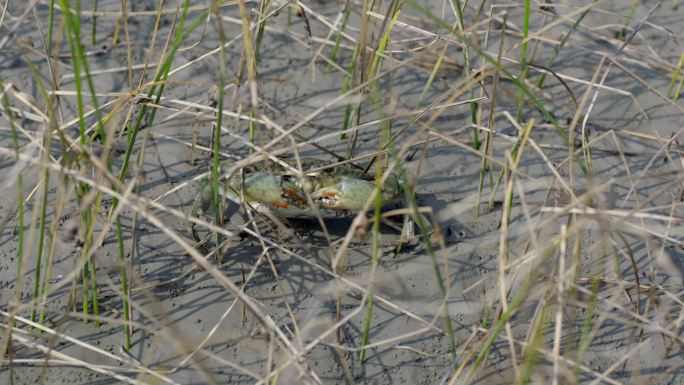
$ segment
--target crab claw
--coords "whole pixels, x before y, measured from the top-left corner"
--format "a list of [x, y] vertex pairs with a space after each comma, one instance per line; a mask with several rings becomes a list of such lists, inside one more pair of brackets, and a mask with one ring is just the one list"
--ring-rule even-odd
[[334, 186], [327, 187], [314, 191], [312, 195], [311, 195], [314, 200], [319, 202], [322, 208], [329, 209], [338, 209], [340, 210], [344, 208], [339, 204], [338, 200], [339, 190], [336, 185]]
[[375, 187], [374, 182], [345, 177], [343, 177], [334, 185], [316, 190], [312, 196], [315, 199], [320, 201], [322, 207], [326, 209], [358, 211], [362, 209], [368, 199], [371, 195]]
[[[331, 186], [318, 189], [311, 196], [320, 202], [322, 207], [328, 209], [358, 211], [362, 209], [373, 194], [376, 186], [375, 181], [355, 178], [345, 176], [339, 179], [337, 183]], [[399, 185], [397, 180], [393, 177], [386, 181], [381, 191], [383, 202], [388, 203], [395, 200], [399, 197]]]
[[286, 202], [280, 201], [274, 201], [270, 203], [272, 204], [272, 205], [279, 208], [288, 208], [289, 206], [290, 205]]

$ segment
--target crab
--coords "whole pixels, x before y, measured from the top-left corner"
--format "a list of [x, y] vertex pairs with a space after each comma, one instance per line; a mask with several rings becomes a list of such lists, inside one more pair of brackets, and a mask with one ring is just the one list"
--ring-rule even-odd
[[[283, 218], [309, 217], [336, 218], [350, 216], [361, 210], [375, 189], [375, 181], [373, 177], [349, 166], [340, 166], [321, 169], [327, 162], [317, 159], [305, 159], [301, 161], [303, 172], [301, 176], [296, 175], [283, 167], [270, 162], [266, 164], [259, 164], [245, 169], [243, 178], [238, 174], [219, 187], [219, 194], [240, 205], [243, 200], [258, 212], [269, 211]], [[193, 207], [193, 216], [203, 213], [211, 205], [211, 189], [207, 180], [200, 183]], [[398, 179], [391, 174], [381, 189], [383, 203], [389, 203], [399, 201], [401, 192]], [[288, 163], [294, 166], [294, 162], [290, 160]]]
[[[291, 169], [271, 161], [264, 161], [244, 169], [243, 175], [235, 175], [219, 187], [219, 194], [237, 204], [244, 204], [263, 214], [272, 214], [276, 217], [285, 218], [320, 218], [325, 219], [349, 217], [358, 213], [364, 206], [375, 190], [376, 184], [374, 177], [349, 165], [326, 167], [328, 162], [316, 159], [302, 159], [301, 163], [303, 172], [297, 173], [291, 171], [298, 169], [294, 160], [283, 160]], [[206, 180], [200, 183], [193, 207], [192, 216], [198, 216], [211, 208], [212, 196], [211, 184]], [[383, 205], [401, 200], [402, 191], [399, 179], [394, 175], [390, 175], [384, 183], [381, 190]], [[407, 234], [412, 234], [411, 229], [406, 228]], [[193, 228], [193, 236], [199, 241]], [[405, 219], [406, 227], [410, 226]]]

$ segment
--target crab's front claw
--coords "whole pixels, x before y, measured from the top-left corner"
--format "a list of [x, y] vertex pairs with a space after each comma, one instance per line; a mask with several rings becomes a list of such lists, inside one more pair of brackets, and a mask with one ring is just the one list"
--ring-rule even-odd
[[334, 186], [332, 187], [328, 187], [317, 191], [311, 196], [314, 200], [319, 202], [321, 207], [325, 209], [342, 210], [346, 209], [345, 205], [340, 200], [341, 195], [338, 189]]
[[314, 199], [320, 202], [322, 207], [326, 209], [341, 210], [358, 211], [362, 209], [373, 192], [375, 186], [374, 182], [344, 177], [339, 182], [332, 186], [326, 187], [316, 190], [312, 196]]

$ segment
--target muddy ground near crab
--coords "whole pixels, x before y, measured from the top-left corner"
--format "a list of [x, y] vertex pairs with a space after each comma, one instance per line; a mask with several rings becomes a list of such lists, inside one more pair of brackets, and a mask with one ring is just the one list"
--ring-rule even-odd
[[[454, 359], [449, 354], [440, 295], [429, 253], [419, 245], [397, 254], [383, 247], [376, 270], [372, 269], [370, 244], [354, 243], [346, 257], [343, 274], [337, 278], [325, 264], [335, 252], [315, 224], [304, 234], [303, 241], [321, 247], [280, 247], [277, 237], [249, 238], [232, 248], [217, 270], [245, 291], [298, 348], [317, 341], [304, 357], [302, 366], [313, 371], [324, 385], [344, 383], [347, 372], [356, 384], [440, 384], [475, 347]], [[269, 363], [282, 364], [290, 355], [275, 348], [272, 336], [253, 315], [243, 309], [209, 272], [199, 269], [181, 246], [137, 211], [126, 206], [121, 215], [131, 273], [136, 330], [125, 373], [151, 384], [157, 380], [134, 371], [136, 361], [178, 383], [255, 383], [270, 373]], [[437, 132], [462, 145], [432, 137], [422, 162], [419, 154], [403, 163], [411, 176], [419, 170], [419, 205], [433, 207], [447, 243], [437, 256], [445, 258], [451, 285], [448, 305], [457, 344], [463, 346], [482, 329], [498, 296], [501, 205], [484, 215], [475, 215], [481, 158], [470, 151], [469, 105], [450, 106], [447, 113], [432, 123]], [[639, 207], [644, 200], [656, 207], [670, 207], [672, 201], [659, 194], [663, 178], [677, 169], [656, 144], [621, 134], [632, 131], [670, 138], [681, 126], [681, 112], [653, 95], [627, 75], [610, 76], [607, 83], [634, 96], [603, 89], [593, 110], [591, 140], [614, 129], [628, 155], [624, 156], [607, 140], [594, 145], [595, 181], [584, 181], [577, 193], [593, 188], [596, 181], [616, 180], [611, 187], [597, 195], [602, 205], [617, 210]], [[216, 82], [217, 56], [210, 55], [173, 75], [155, 123], [141, 132], [146, 141], [138, 194], [189, 214], [195, 194], [191, 179], [207, 170], [192, 161], [208, 156], [200, 151], [193, 154], [188, 145], [196, 131], [199, 146], [210, 146], [212, 115], [176, 114], [208, 105], [208, 89]], [[268, 104], [271, 119], [288, 128], [339, 95], [343, 75], [326, 73], [324, 61], [311, 66], [312, 48], [300, 44], [307, 40], [302, 20], [295, 18], [290, 31], [265, 35], [261, 60], [261, 95]], [[580, 379], [587, 380], [606, 370], [613, 383], [682, 383], [681, 353], [672, 350], [663, 334], [634, 339], [649, 328], [630, 319], [604, 318], [587, 348]], [[531, 133], [548, 158], [526, 153], [518, 171], [532, 177], [520, 184], [526, 202], [514, 201], [507, 247], [519, 257], [537, 241], [543, 245], [560, 233], [567, 220], [550, 221], [541, 207], [562, 208], [570, 199], [546, 165], [562, 165], [568, 150], [548, 124]], [[110, 233], [95, 255], [105, 323], [98, 327], [69, 312], [70, 282], [58, 286], [47, 302], [48, 323], [68, 335], [122, 357], [121, 301], [117, 294], [119, 265], [116, 239]], [[0, 371], [0, 383], [9, 383], [9, 375], [18, 383], [112, 384], [118, 382], [85, 366], [67, 364], [53, 357], [48, 363], [37, 349], [14, 343], [12, 372], [5, 364]], [[562, 51], [560, 72], [589, 82], [599, 64], [595, 52], [614, 52], [620, 46], [611, 33], [599, 31], [574, 42]], [[400, 112], [412, 110], [430, 72], [420, 65], [401, 67], [382, 83], [386, 104]], [[482, 384], [508, 384], [521, 369], [506, 338], [499, 338], [477, 378]], [[1, 242], [0, 303], [9, 304], [16, 290], [16, 216], [4, 229]], [[681, 279], [650, 268], [659, 249], [631, 234], [636, 266], [653, 276], [642, 275], [643, 284], [681, 285]], [[511, 339], [526, 341], [539, 304], [554, 302], [555, 295], [535, 291], [511, 321]], [[12, 58], [0, 53], [1, 76], [38, 100], [35, 82], [18, 54]], [[41, 333], [35, 339], [58, 352], [97, 365], [116, 367], [119, 363], [64, 339], [54, 340]], [[298, 131], [305, 139], [338, 132], [345, 107], [334, 104]], [[80, 251], [66, 238], [58, 243], [50, 278], [57, 283], [73, 271]], [[375, 300], [369, 342], [384, 342], [369, 349], [364, 363], [358, 360], [364, 325], [363, 302], [371, 274]], [[117, 46], [93, 57], [91, 71], [128, 67], [126, 47]], [[147, 18], [131, 17], [134, 63], [144, 62], [148, 41]], [[218, 40], [212, 34], [179, 52], [179, 67], [218, 47]], [[629, 308], [637, 292], [621, 284], [602, 283], [601, 296]], [[665, 3], [653, 19], [681, 36], [683, 23], [681, 10]], [[124, 72], [97, 74], [97, 91], [128, 93]], [[656, 28], [643, 30], [644, 42], [662, 45], [665, 61], [675, 62], [680, 51]], [[581, 329], [585, 311], [568, 306], [561, 316], [568, 326], [562, 340], [569, 345]], [[426, 100], [431, 100], [460, 81], [462, 72], [451, 67], [439, 73]], [[148, 207], [165, 225], [190, 243], [192, 239], [185, 219]], [[223, 152], [239, 160], [250, 155], [245, 143], [226, 133], [222, 138]], [[511, 83], [502, 80], [497, 110], [514, 113], [517, 100]], [[585, 280], [608, 263], [588, 252], [577, 260]], [[377, 151], [378, 127], [360, 132], [358, 154]], [[668, 79], [659, 71], [638, 67], [635, 71], [658, 90], [668, 89]], [[545, 89], [560, 106], [557, 115], [569, 119], [566, 90], [559, 86]], [[578, 242], [590, 249], [601, 242], [601, 230], [588, 224]], [[532, 381], [549, 383], [554, 363], [544, 354]], [[636, 309], [639, 316], [648, 317], [680, 300], [662, 296], [660, 304]], [[524, 260], [507, 290], [519, 287], [537, 261]], [[29, 303], [34, 260], [27, 259], [22, 301]], [[636, 176], [657, 158], [647, 177], [633, 185], [625, 178], [627, 162]], [[336, 135], [320, 144], [340, 155], [346, 153], [346, 145]], [[503, 117], [493, 127], [499, 133], [515, 137], [518, 131]], [[331, 235], [337, 240], [344, 236], [349, 220], [331, 221]], [[332, 21], [336, 16], [335, 3], [310, 2]], [[68, 224], [77, 218], [77, 204], [71, 200], [59, 221]], [[324, 334], [337, 321], [338, 307], [342, 316], [351, 316], [336, 335]], [[633, 275], [631, 260], [622, 257], [617, 263], [623, 279]], [[227, 66], [238, 68], [241, 46], [230, 46]], [[25, 169], [26, 187], [42, 178], [42, 168]], [[494, 147], [493, 158], [504, 160], [510, 145], [504, 139]], [[97, 25], [107, 34], [114, 29], [117, 18], [100, 17]], [[299, 373], [290, 369], [280, 373], [281, 383], [297, 383]], [[40, 42], [36, 27], [17, 31], [27, 41]], [[65, 116], [75, 117], [74, 97], [63, 97]], [[649, 115], [649, 120], [634, 120], [634, 98]], [[585, 18], [584, 24], [603, 26], [607, 16], [602, 13]], [[613, 302], [599, 302], [603, 316], [619, 313]], [[325, 36], [329, 30], [312, 18], [313, 37]], [[629, 1], [601, 4], [626, 14]], [[12, 194], [2, 194], [3, 217], [13, 205]], [[264, 257], [277, 262], [277, 277], [268, 265], [255, 263]], [[226, 213], [229, 220], [239, 222], [245, 213], [238, 209]], [[21, 124], [39, 133], [40, 125], [25, 116]], [[533, 104], [527, 103], [524, 115], [541, 120]], [[100, 9], [119, 10], [119, 2], [100, 1]], [[554, 282], [554, 262], [548, 264], [544, 282]], [[321, 157], [320, 150], [306, 146], [300, 155]], [[248, 137], [246, 124], [231, 122], [243, 138]], [[420, 37], [404, 31], [396, 39], [411, 42]], [[672, 226], [666, 234], [680, 239], [682, 226]], [[392, 243], [397, 233], [383, 230], [381, 240]], [[364, 121], [378, 118], [370, 107], [363, 111]], [[3, 121], [2, 146], [12, 148]], [[278, 132], [264, 129], [259, 140], [267, 141]], [[165, 34], [173, 24], [170, 15], [160, 27]], [[58, 186], [51, 186], [47, 202], [54, 202]], [[420, 63], [408, 50], [394, 53]], [[73, 89], [73, 78], [66, 77], [62, 89]], [[411, 120], [405, 115], [394, 122], [396, 128]], [[230, 24], [230, 34], [239, 35], [241, 26]], [[610, 15], [610, 22], [619, 26], [625, 19]], [[461, 52], [448, 52], [452, 62], [460, 60]], [[282, 12], [277, 26], [287, 25], [286, 12]], [[622, 361], [642, 341], [650, 342]], [[581, 95], [585, 84], [570, 83]], [[636, 15], [641, 18], [647, 12], [640, 4]], [[45, 7], [39, 9], [39, 18], [47, 20]], [[25, 216], [32, 217], [36, 206], [29, 206]], [[231, 89], [226, 92], [227, 103], [233, 103]], [[116, 154], [115, 167], [121, 166], [121, 154]], [[635, 54], [626, 63], [631, 64], [642, 56]], [[672, 320], [665, 311], [662, 323]], [[65, 130], [77, 137], [72, 125]], [[225, 12], [237, 18], [235, 8]], [[8, 174], [12, 164], [2, 164]]]

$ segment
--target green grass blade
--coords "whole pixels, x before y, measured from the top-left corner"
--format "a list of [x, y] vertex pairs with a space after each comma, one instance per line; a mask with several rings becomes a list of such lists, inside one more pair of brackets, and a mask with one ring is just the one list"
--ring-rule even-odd
[[131, 318], [130, 317], [130, 300], [129, 296], [127, 272], [128, 269], [125, 256], [124, 249], [123, 239], [121, 235], [122, 233], [120, 217], [117, 215], [115, 222], [117, 237], [117, 247], [119, 256], [121, 287], [123, 301], [122, 301], [124, 317], [124, 342], [126, 349], [131, 349], [131, 340], [132, 328], [130, 325]]
[[[481, 144], [479, 137], [479, 130], [475, 126], [477, 123], [477, 110], [475, 101], [471, 101], [469, 104], [471, 115], [471, 121], [474, 127], [472, 133], [473, 147], [476, 151], [480, 148]], [[454, 4], [459, 22], [459, 28], [461, 33], [465, 33], [465, 27], [463, 15], [463, 8], [460, 0], [454, 0]], [[471, 73], [470, 66], [469, 50], [467, 46], [463, 49], [464, 61], [464, 73], [466, 77]], [[474, 91], [471, 86], [469, 90], [470, 100], [474, 99]]]
[[672, 79], [667, 92], [667, 96], [675, 100], [678, 100], [681, 90], [681, 80], [679, 87], [674, 94], [672, 92], [679, 77], [681, 76], [684, 81], [684, 76], [682, 76], [682, 69], [684, 66], [684, 53], [681, 54], [676, 68], [673, 72]]
[[[218, 9], [215, 9], [220, 42], [219, 51], [219, 67], [216, 104], [217, 113], [214, 134], [213, 163], [211, 176], [212, 182], [212, 201], [214, 212], [214, 220], [217, 226], [221, 227], [223, 222], [223, 210], [221, 210], [221, 204], [219, 190], [221, 139], [221, 133], [224, 99], [225, 77], [226, 72], [225, 63], [225, 38], [218, 13]], [[215, 232], [216, 246], [216, 250], [215, 257], [218, 264], [222, 264], [222, 254], [220, 248], [222, 241], [221, 233]], [[251, 135], [256, 131], [255, 122], [256, 121], [254, 108], [252, 108], [251, 113], [253, 119], [250, 120], [250, 133]], [[260, 23], [260, 32], [262, 33], [257, 35], [257, 48], [260, 44], [265, 26], [265, 20]], [[261, 2], [263, 15], [270, 1], [266, 0]], [[258, 47], [255, 51], [255, 62], [258, 57]], [[249, 42], [249, 39], [244, 40]], [[252, 144], [254, 139], [252, 138]]]
[[[523, 23], [523, 32], [521, 48], [520, 63], [520, 74], [519, 78], [520, 82], [524, 85], [524, 79], [526, 78], [527, 70], [526, 64], [528, 47], [529, 26], [530, 6], [530, 0], [525, 0], [524, 16]], [[524, 92], [519, 92], [518, 98], [517, 119], [518, 122], [522, 122], [523, 117], [524, 97]]]
[[[581, 23], [583, 19], [587, 16], [593, 7], [596, 2], [590, 4], [586, 10], [580, 14], [580, 15], [577, 19], [569, 29], [563, 36], [558, 45], [554, 46], [554, 51], [549, 57], [546, 63], [546, 68], [552, 68], [558, 55], [571, 35], [575, 32], [577, 28]], [[537, 82], [537, 87], [542, 88], [544, 84], [546, 77], [546, 73], [543, 73]]]
[[[342, 39], [343, 32], [345, 31], [351, 12], [352, 8], [348, 0], [346, 6], [345, 4], [344, 16], [335, 40], [335, 44], [331, 52], [331, 56], [330, 57], [331, 61], [335, 62], [336, 61]], [[331, 63], [329, 63], [326, 69], [326, 73], [330, 73], [333, 67]]]

